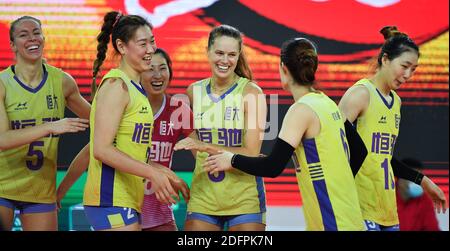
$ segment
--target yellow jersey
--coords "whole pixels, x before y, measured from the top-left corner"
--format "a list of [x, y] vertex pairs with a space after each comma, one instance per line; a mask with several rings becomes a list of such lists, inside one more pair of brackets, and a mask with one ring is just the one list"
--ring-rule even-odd
[[[90, 161], [87, 179], [84, 191], [84, 205], [106, 207], [124, 207], [133, 208], [140, 213], [144, 195], [144, 178], [120, 171], [94, 158], [93, 154], [95, 125], [96, 101], [96, 96], [94, 96], [90, 118]], [[124, 112], [114, 140], [114, 146], [119, 150], [132, 158], [145, 163], [147, 158], [147, 150], [151, 143], [151, 138], [153, 126], [153, 115], [152, 110], [143, 88], [129, 79], [125, 73], [118, 69], [112, 69], [102, 78], [102, 83], [109, 78], [121, 78], [127, 86], [130, 100]]]
[[[229, 171], [221, 172], [216, 176], [211, 175], [203, 171], [203, 163], [209, 154], [202, 152], [197, 152], [196, 161], [191, 190], [191, 195], [187, 211], [222, 216], [266, 212], [266, 207], [265, 190], [262, 178], [253, 176], [236, 169]], [[193, 102], [194, 126], [201, 141], [212, 144], [228, 147], [239, 147], [244, 144], [245, 130], [244, 122], [245, 118], [243, 100], [243, 91], [249, 80], [241, 77], [223, 94], [219, 97], [214, 96], [211, 92], [210, 78], [196, 82], [193, 86]]]
[[359, 198], [362, 212], [365, 220], [369, 220], [384, 226], [390, 226], [399, 224], [397, 212], [396, 200], [395, 183], [394, 177], [391, 165], [391, 160], [394, 148], [399, 131], [401, 101], [398, 95], [393, 91], [391, 91], [392, 102], [389, 104], [373, 84], [367, 79], [362, 79], [354, 85], [364, 85], [370, 93], [369, 106], [363, 115], [358, 118], [356, 122], [356, 127], [359, 134], [363, 140], [368, 151], [368, 154], [355, 179], [358, 190]]
[[355, 182], [349, 162], [348, 144], [345, 133], [344, 122], [336, 103], [323, 93], [309, 93], [298, 100], [297, 103], [304, 104], [311, 108], [319, 118], [320, 122], [320, 132], [316, 137], [308, 139], [303, 139], [300, 145], [296, 148], [294, 156], [294, 163], [296, 163], [296, 174], [303, 201], [304, 214], [307, 226], [307, 230], [320, 231], [365, 230], [364, 223], [359, 205]]
[[[0, 197], [20, 201], [39, 203], [54, 203], [56, 200], [56, 181], [57, 159], [59, 135], [49, 135], [28, 144], [0, 152]], [[4, 85], [6, 93], [4, 102], [10, 125], [10, 130], [15, 130], [39, 125], [64, 118], [65, 100], [62, 87], [63, 73], [60, 69], [43, 63], [44, 74], [42, 80], [37, 87], [32, 88], [23, 83], [15, 74], [13, 65], [9, 67], [0, 73], [0, 78]]]

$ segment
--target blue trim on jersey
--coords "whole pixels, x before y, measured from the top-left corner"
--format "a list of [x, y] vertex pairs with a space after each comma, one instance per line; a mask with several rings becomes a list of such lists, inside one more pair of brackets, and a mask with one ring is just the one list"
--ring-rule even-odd
[[390, 95], [392, 99], [391, 104], [388, 104], [387, 100], [384, 97], [377, 88], [375, 88], [376, 90], [383, 102], [389, 110], [390, 109], [392, 108], [394, 104], [394, 100], [395, 100], [393, 95], [391, 91], [389, 94], [389, 97]]
[[142, 86], [140, 82], [138, 86], [133, 80], [130, 80], [132, 84], [136, 87], [137, 90], [145, 96], [147, 96], [147, 93], [146, 93], [144, 88]]
[[19, 210], [19, 214], [42, 213], [52, 212], [56, 210], [56, 203], [37, 203], [20, 201], [3, 198], [0, 198], [0, 206], [6, 207], [9, 208], [13, 210], [17, 209]]
[[323, 223], [325, 232], [326, 231], [336, 231], [338, 230], [337, 226], [336, 219], [327, 190], [326, 184], [324, 179], [320, 180], [314, 180], [313, 183], [314, 188], [319, 205], [321, 213]]
[[316, 163], [320, 162], [315, 140], [314, 138], [310, 139], [306, 139], [302, 141], [304, 148], [307, 164]]
[[42, 88], [46, 81], [48, 77], [48, 73], [46, 69], [44, 63], [43, 66], [43, 77], [40, 83], [37, 87], [33, 88], [23, 83], [15, 74], [15, 67], [13, 64], [11, 67], [12, 72], [13, 70], [14, 75], [13, 77], [16, 81], [22, 87], [26, 90], [30, 92], [35, 93], [39, 91]]
[[215, 103], [216, 103], [222, 100], [223, 99], [230, 93], [239, 85], [236, 83], [229, 89], [218, 98], [214, 97], [211, 92], [211, 85], [209, 82], [207, 86], [206, 85], [206, 90], [209, 98]]
[[264, 185], [262, 177], [255, 177], [256, 182], [257, 186], [258, 197], [259, 201], [260, 208], [260, 212], [266, 212], [266, 199], [265, 194]]
[[111, 167], [104, 163], [102, 163], [101, 177], [100, 198], [100, 206], [106, 207], [110, 207], [113, 206], [114, 179], [115, 175], [115, 169]]

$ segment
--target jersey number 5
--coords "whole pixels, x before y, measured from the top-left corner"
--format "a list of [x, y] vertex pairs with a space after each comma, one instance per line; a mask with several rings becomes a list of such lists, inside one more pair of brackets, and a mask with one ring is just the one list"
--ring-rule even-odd
[[42, 141], [35, 141], [31, 143], [30, 143], [28, 151], [27, 156], [31, 156], [30, 157], [35, 155], [37, 158], [36, 162], [35, 163], [31, 160], [27, 160], [26, 163], [28, 169], [33, 170], [38, 170], [41, 168], [42, 168], [44, 161], [44, 155], [42, 151], [35, 148], [38, 147], [42, 147], [44, 146], [44, 142]]

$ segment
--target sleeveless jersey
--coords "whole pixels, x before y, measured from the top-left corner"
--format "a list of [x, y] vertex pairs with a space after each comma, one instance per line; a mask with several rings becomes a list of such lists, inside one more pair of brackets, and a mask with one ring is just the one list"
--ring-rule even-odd
[[399, 131], [401, 101], [398, 95], [392, 90], [390, 95], [393, 98], [390, 105], [372, 83], [367, 79], [362, 79], [354, 85], [364, 85], [368, 90], [370, 94], [370, 100], [369, 105], [365, 113], [360, 117], [356, 121], [357, 130], [364, 142], [368, 151], [368, 155], [365, 160], [355, 179], [357, 186], [362, 211], [364, 219], [373, 221], [384, 226], [388, 226], [395, 225], [399, 223], [398, 219], [396, 201], [395, 182], [391, 164], [391, 160], [394, 148]]
[[[25, 145], [4, 151], [0, 151], [0, 197], [14, 200], [38, 203], [54, 203], [56, 200], [56, 180], [57, 156], [59, 136], [55, 135], [49, 135]], [[59, 69], [43, 63], [44, 72], [43, 79], [37, 87], [32, 88], [21, 82], [14, 72], [14, 66], [9, 67], [0, 73], [0, 77], [6, 90], [4, 102], [10, 125], [9, 128], [13, 130], [40, 125], [41, 124], [64, 118], [65, 102], [62, 86], [63, 72]]]
[[304, 214], [307, 226], [307, 230], [322, 230], [331, 231], [354, 230], [365, 230], [362, 215], [359, 206], [358, 198], [355, 183], [349, 163], [349, 153], [347, 140], [345, 134], [344, 123], [340, 112], [335, 102], [322, 93], [309, 93], [298, 100], [297, 103], [304, 104], [311, 108], [319, 118], [320, 122], [320, 132], [316, 137], [308, 139], [303, 139], [301, 143], [295, 150], [294, 158], [296, 165], [296, 174], [304, 205]]
[[[119, 171], [112, 167], [95, 159], [93, 153], [95, 124], [96, 102], [96, 96], [94, 96], [90, 118], [90, 161], [87, 179], [84, 191], [84, 205], [106, 207], [129, 207], [141, 212], [141, 208], [144, 194], [144, 178], [127, 173]], [[153, 125], [153, 114], [148, 100], [144, 91], [140, 85], [135, 83], [127, 77], [125, 73], [118, 69], [113, 69], [106, 74], [102, 80], [102, 84], [108, 78], [121, 78], [127, 86], [130, 100], [122, 116], [118, 130], [114, 140], [114, 146], [119, 150], [136, 160], [146, 162], [147, 147], [151, 144], [151, 136]]]
[[[153, 162], [158, 163], [171, 169], [172, 162], [173, 148], [182, 134], [186, 138], [193, 132], [193, 117], [192, 112], [188, 105], [179, 100], [167, 95], [164, 98], [163, 103], [160, 109], [154, 116], [154, 127], [152, 137], [152, 143], [149, 149], [149, 154], [148, 159]], [[142, 228], [150, 228], [162, 225], [174, 220], [173, 212], [169, 205], [160, 203], [157, 199], [151, 187], [151, 183], [146, 179], [144, 200], [142, 208]]]
[[[188, 206], [188, 211], [212, 215], [234, 215], [266, 212], [265, 199], [265, 190], [262, 178], [253, 176], [236, 169], [229, 171], [221, 172], [216, 176], [204, 172], [203, 164], [208, 154], [203, 152], [197, 152], [196, 161], [191, 190], [191, 197]], [[193, 83], [193, 100], [194, 126], [201, 141], [217, 145], [229, 147], [238, 147], [242, 146], [245, 135], [243, 93], [245, 87], [249, 80], [245, 78], [239, 78], [225, 93], [218, 97], [211, 93], [211, 89], [210, 78]]]

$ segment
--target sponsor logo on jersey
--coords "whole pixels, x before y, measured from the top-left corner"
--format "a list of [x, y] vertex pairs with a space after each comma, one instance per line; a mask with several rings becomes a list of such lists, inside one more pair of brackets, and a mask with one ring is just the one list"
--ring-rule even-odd
[[19, 102], [15, 108], [13, 109], [17, 111], [26, 110], [28, 109], [27, 104], [27, 102]]

